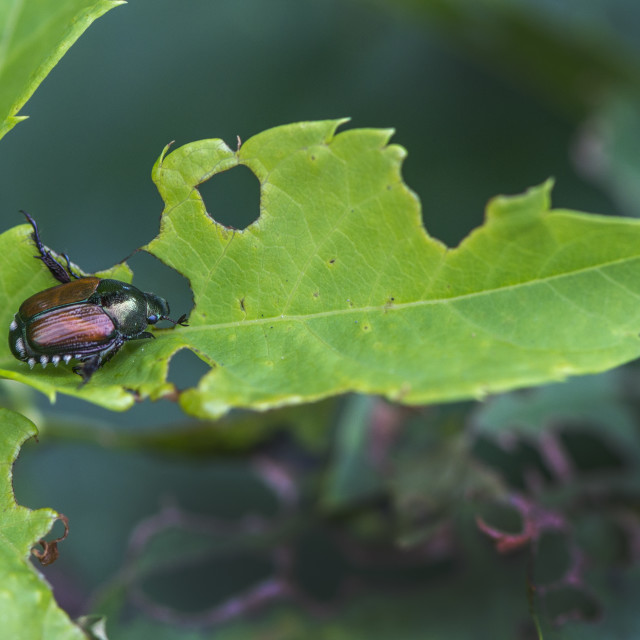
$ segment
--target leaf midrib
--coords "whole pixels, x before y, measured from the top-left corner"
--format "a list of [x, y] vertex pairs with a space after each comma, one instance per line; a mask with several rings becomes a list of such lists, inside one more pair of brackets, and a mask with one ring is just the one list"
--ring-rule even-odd
[[[640, 256], [627, 257], [565, 272], [531, 280], [458, 295], [444, 298], [437, 298], [429, 300], [417, 300], [409, 302], [367, 306], [353, 307], [345, 309], [333, 309], [314, 313], [293, 315], [281, 315], [215, 324], [206, 324], [181, 328], [180, 333], [186, 332], [191, 333], [203, 330], [213, 330], [243, 327], [243, 326], [260, 325], [277, 322], [303, 322], [310, 319], [366, 313], [399, 311], [403, 309], [457, 302], [517, 289], [539, 285], [546, 285], [554, 281], [590, 272], [598, 272], [609, 267], [640, 259]], [[632, 291], [628, 291], [630, 295], [634, 295]], [[610, 276], [605, 276], [610, 280]]]

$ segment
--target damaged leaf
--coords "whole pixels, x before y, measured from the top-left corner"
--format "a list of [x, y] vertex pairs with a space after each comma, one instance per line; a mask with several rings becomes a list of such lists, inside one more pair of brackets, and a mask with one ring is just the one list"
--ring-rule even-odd
[[58, 607], [49, 586], [29, 560], [34, 545], [46, 535], [58, 517], [57, 513], [50, 509], [40, 509], [33, 511], [17, 504], [14, 498], [12, 484], [12, 467], [22, 444], [37, 433], [33, 423], [16, 413], [0, 408], [0, 531], [0, 619], [2, 623], [2, 636], [14, 640], [32, 640], [36, 638], [54, 638], [58, 640], [82, 640], [85, 636]]
[[[131, 405], [134, 397], [175, 397], [176, 389], [167, 380], [169, 360], [178, 349], [191, 349], [212, 368], [195, 386], [178, 394], [184, 411], [203, 418], [217, 417], [234, 407], [262, 409], [304, 402], [351, 391], [382, 395], [401, 403], [418, 404], [482, 397], [491, 393], [608, 369], [640, 355], [640, 225], [639, 221], [550, 209], [550, 182], [519, 196], [494, 198], [487, 207], [486, 222], [452, 250], [426, 234], [417, 198], [402, 181], [400, 170], [405, 151], [389, 142], [391, 131], [364, 129], [335, 133], [340, 120], [285, 125], [256, 135], [234, 152], [218, 139], [193, 142], [159, 158], [152, 175], [165, 202], [160, 235], [144, 248], [190, 279], [195, 305], [188, 326], [155, 331], [156, 340], [130, 343], [80, 391], [69, 372], [29, 371], [12, 357], [6, 345], [0, 352], [0, 373], [36, 386], [53, 397], [58, 390], [87, 398], [119, 410]], [[197, 185], [241, 163], [253, 171], [261, 184], [261, 217], [243, 231], [224, 227], [207, 214]], [[2, 258], [13, 278], [20, 278], [22, 297], [39, 290], [31, 283], [44, 280], [41, 266], [32, 261], [26, 226], [2, 235], [7, 252]], [[7, 327], [20, 300], [13, 295], [0, 314]]]

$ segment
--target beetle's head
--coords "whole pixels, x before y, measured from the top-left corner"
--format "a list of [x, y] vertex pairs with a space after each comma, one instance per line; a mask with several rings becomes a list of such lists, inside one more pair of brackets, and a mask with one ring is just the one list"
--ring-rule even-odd
[[145, 293], [147, 308], [146, 315], [148, 324], [155, 324], [160, 320], [168, 318], [170, 312], [168, 304], [166, 300], [152, 293]]
[[152, 293], [144, 293], [147, 304], [147, 315], [146, 319], [148, 324], [155, 324], [161, 320], [167, 320], [174, 324], [179, 324], [183, 326], [188, 326], [186, 319], [186, 314], [183, 314], [177, 321], [173, 320], [169, 317], [170, 311], [169, 306], [166, 300]]

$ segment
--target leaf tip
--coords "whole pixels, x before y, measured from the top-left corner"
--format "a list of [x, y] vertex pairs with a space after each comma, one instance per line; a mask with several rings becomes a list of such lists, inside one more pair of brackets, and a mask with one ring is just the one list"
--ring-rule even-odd
[[318, 133], [323, 136], [325, 144], [330, 144], [337, 134], [338, 129], [351, 121], [351, 117], [343, 117], [330, 120], [311, 122], [304, 122], [298, 123], [302, 126], [308, 127], [311, 129], [317, 129]]
[[0, 121], [0, 139], [10, 131], [16, 125], [24, 120], [28, 119], [29, 116], [22, 115], [18, 116], [12, 115], [5, 118], [4, 122]]
[[538, 216], [550, 210], [551, 204], [551, 193], [555, 180], [549, 177], [545, 182], [529, 188], [523, 193], [515, 195], [499, 195], [491, 199], [488, 204], [486, 210], [486, 217], [488, 221], [499, 219], [508, 216], [519, 215]]
[[334, 132], [341, 126], [350, 122], [352, 117], [348, 116], [344, 117], [338, 118], [334, 120], [333, 119], [334, 127]]
[[155, 182], [156, 177], [158, 172], [161, 167], [166, 155], [171, 147], [175, 142], [175, 140], [173, 140], [166, 144], [158, 158], [154, 164], [152, 170], [152, 178]]

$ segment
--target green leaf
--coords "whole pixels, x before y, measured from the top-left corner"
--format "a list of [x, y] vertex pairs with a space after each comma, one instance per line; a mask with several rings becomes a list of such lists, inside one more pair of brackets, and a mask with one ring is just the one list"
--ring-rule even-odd
[[0, 466], [2, 470], [0, 494], [0, 618], [2, 622], [2, 636], [14, 640], [32, 640], [36, 638], [49, 638], [57, 640], [84, 639], [84, 635], [57, 606], [48, 585], [29, 560], [31, 549], [39, 539], [43, 538], [51, 528], [59, 514], [50, 509], [40, 509], [33, 511], [16, 504], [12, 488], [12, 466], [23, 442], [37, 433], [35, 426], [27, 419], [9, 410], [0, 408]]
[[[158, 160], [152, 174], [165, 203], [160, 235], [144, 248], [189, 278], [196, 302], [187, 327], [155, 331], [158, 340], [130, 343], [80, 391], [77, 379], [62, 368], [30, 371], [10, 355], [7, 345], [0, 347], [0, 373], [36, 386], [53, 397], [56, 391], [79, 395], [113, 408], [124, 408], [132, 402], [123, 389], [154, 398], [176, 393], [166, 378], [169, 359], [178, 349], [189, 348], [212, 367], [195, 388], [182, 392], [179, 402], [189, 414], [215, 418], [234, 406], [261, 409], [304, 402], [350, 391], [378, 394], [410, 405], [468, 398], [609, 369], [640, 354], [640, 227], [638, 221], [549, 209], [550, 182], [516, 197], [497, 196], [489, 203], [485, 224], [471, 233], [456, 249], [449, 249], [424, 233], [418, 200], [400, 179], [404, 149], [388, 143], [391, 131], [358, 129], [334, 134], [341, 120], [288, 125], [254, 136], [235, 153], [219, 140], [204, 140], [184, 146]], [[196, 187], [217, 173], [243, 163], [255, 173], [261, 186], [260, 218], [245, 230], [227, 229], [210, 218]], [[32, 257], [26, 226], [0, 236], [4, 279], [12, 294], [0, 314], [7, 327], [21, 300], [52, 281]]]
[[58, 0], [51, 2], [40, 0], [5, 0], [0, 6], [0, 139], [17, 123], [27, 117], [16, 115], [51, 70], [91, 23], [112, 8], [125, 2], [121, 0]]
[[[449, 250], [423, 232], [417, 199], [400, 180], [400, 166], [405, 151], [387, 143], [390, 131], [352, 130], [334, 136], [338, 121], [297, 124], [272, 130], [252, 138], [235, 154], [217, 139], [184, 146], [158, 162], [153, 175], [166, 204], [160, 235], [147, 249], [190, 279], [196, 305], [188, 328], [172, 334], [177, 349], [180, 339], [213, 367], [196, 388], [181, 395], [183, 408], [197, 415], [216, 415], [231, 406], [266, 407], [353, 390], [379, 394], [411, 404], [466, 398], [608, 368], [639, 355], [638, 238], [640, 230], [636, 222], [549, 209], [549, 183], [514, 198], [498, 197], [489, 204], [486, 224], [471, 234], [457, 249]], [[239, 162], [254, 170], [261, 184], [261, 219], [240, 233], [215, 224], [206, 214], [196, 185]]]

